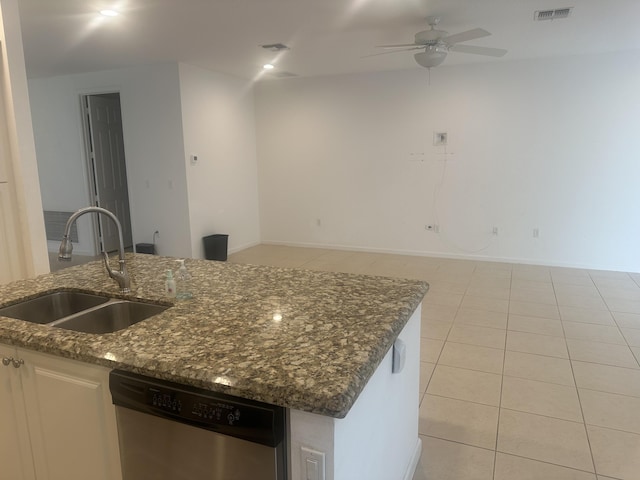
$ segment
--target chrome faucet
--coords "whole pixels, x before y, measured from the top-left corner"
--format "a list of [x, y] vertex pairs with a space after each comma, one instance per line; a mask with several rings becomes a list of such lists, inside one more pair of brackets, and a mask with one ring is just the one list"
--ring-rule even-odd
[[78, 210], [70, 216], [66, 224], [65, 229], [58, 256], [59, 261], [67, 261], [71, 260], [73, 247], [72, 242], [69, 237], [71, 228], [76, 219], [84, 214], [92, 212], [105, 215], [113, 221], [117, 227], [119, 239], [119, 271], [115, 271], [110, 267], [108, 254], [104, 251], [102, 251], [103, 258], [106, 269], [110, 277], [114, 279], [118, 284], [122, 293], [130, 293], [130, 277], [127, 271], [124, 255], [124, 247], [122, 227], [117, 217], [110, 211], [100, 207], [87, 207]]

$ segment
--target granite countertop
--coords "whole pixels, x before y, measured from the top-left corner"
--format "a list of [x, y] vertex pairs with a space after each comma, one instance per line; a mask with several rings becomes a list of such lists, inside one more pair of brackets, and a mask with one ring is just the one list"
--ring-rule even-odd
[[[429, 288], [425, 281], [301, 270], [190, 259], [185, 262], [192, 277], [193, 300], [177, 300], [164, 297], [165, 271], [179, 267], [175, 258], [127, 253], [127, 264], [132, 280], [132, 294], [123, 297], [149, 300], [158, 303], [173, 303], [172, 307], [159, 314], [123, 330], [108, 334], [87, 334], [0, 316], [0, 342], [107, 367], [119, 369], [291, 408], [339, 418], [345, 416]], [[0, 307], [27, 297], [58, 290], [98, 292], [122, 297], [115, 282], [109, 278], [101, 262], [97, 261], [37, 277], [0, 286]]]

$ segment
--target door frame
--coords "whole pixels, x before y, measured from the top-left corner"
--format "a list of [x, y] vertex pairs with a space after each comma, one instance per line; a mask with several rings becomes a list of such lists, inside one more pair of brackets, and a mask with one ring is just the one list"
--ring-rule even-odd
[[[108, 88], [104, 89], [91, 89], [80, 92], [78, 98], [80, 110], [81, 125], [84, 150], [84, 162], [85, 184], [88, 201], [88, 205], [92, 206], [96, 206], [97, 193], [95, 183], [95, 174], [91, 154], [90, 131], [89, 120], [87, 108], [87, 97], [97, 95], [117, 94], [119, 97], [121, 114], [122, 112], [122, 95], [119, 88]], [[101, 243], [99, 222], [96, 215], [90, 215], [91, 226], [90, 230], [92, 237], [89, 242], [93, 249], [93, 255], [96, 256], [100, 254], [101, 250]], [[122, 122], [123, 144], [125, 151], [125, 165], [127, 181], [127, 193], [129, 196], [129, 218], [131, 218], [131, 184], [129, 176], [129, 171], [126, 153], [124, 119]], [[133, 221], [130, 225], [133, 245], [134, 232]]]

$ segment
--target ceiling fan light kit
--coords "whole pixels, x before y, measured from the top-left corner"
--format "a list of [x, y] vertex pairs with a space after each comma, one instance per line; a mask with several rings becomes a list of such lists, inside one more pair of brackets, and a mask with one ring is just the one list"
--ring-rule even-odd
[[433, 48], [427, 48], [425, 52], [422, 52], [414, 54], [414, 58], [419, 65], [425, 68], [430, 68], [435, 67], [439, 65], [446, 59], [447, 53]]

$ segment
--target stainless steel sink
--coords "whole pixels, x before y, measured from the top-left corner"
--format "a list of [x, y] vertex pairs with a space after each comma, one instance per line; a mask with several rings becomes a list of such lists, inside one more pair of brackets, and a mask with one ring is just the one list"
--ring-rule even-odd
[[0, 308], [0, 316], [7, 317], [44, 325], [82, 332], [99, 334], [110, 333], [121, 330], [166, 310], [170, 306], [138, 301], [113, 298], [103, 295], [66, 291], [60, 291], [45, 294], [16, 304]]
[[51, 326], [82, 332], [98, 334], [110, 333], [121, 330], [150, 317], [160, 313], [170, 307], [169, 306], [148, 303], [124, 300], [111, 300], [109, 303], [52, 323]]
[[107, 302], [109, 297], [78, 292], [62, 291], [47, 294], [6, 307], [0, 308], [0, 316], [23, 320], [34, 323], [42, 324], [46, 324], [88, 309]]

